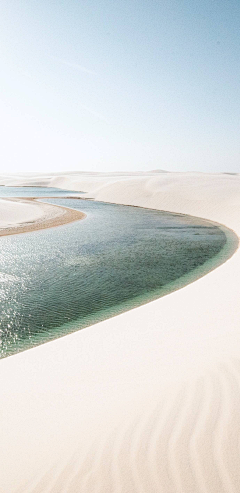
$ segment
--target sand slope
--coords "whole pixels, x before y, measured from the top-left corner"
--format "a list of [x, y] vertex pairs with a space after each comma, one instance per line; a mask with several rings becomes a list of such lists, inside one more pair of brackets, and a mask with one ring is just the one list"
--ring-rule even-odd
[[[0, 361], [1, 395], [1, 448], [0, 452], [1, 492], [116, 493], [235, 493], [239, 492], [240, 476], [240, 305], [239, 301], [240, 255], [239, 249], [227, 262], [196, 282], [163, 298], [63, 338]], [[240, 234], [240, 175], [220, 175], [151, 173], [128, 176], [75, 174], [49, 177], [49, 185], [87, 191], [89, 196], [101, 200], [138, 205], [200, 216], [222, 223]], [[35, 184], [42, 178], [35, 176]]]

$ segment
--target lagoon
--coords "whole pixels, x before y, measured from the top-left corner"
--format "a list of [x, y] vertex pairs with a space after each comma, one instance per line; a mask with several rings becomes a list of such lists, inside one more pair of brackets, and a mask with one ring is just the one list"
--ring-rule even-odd
[[[223, 262], [232, 253], [234, 240], [229, 232], [208, 221], [188, 216], [135, 207], [110, 204], [80, 199], [63, 198], [64, 194], [68, 196], [73, 192], [58, 190], [59, 194], [56, 198], [47, 199], [42, 196], [53, 196], [53, 190], [34, 187], [34, 196], [41, 197], [46, 202], [80, 210], [88, 216], [84, 220], [54, 228], [0, 238], [0, 286], [1, 308], [0, 322], [1, 342], [1, 357], [5, 357], [75, 331], [162, 296], [191, 282]], [[0, 194], [3, 197], [9, 187], [4, 187]], [[17, 190], [19, 194], [26, 193], [25, 187]]]

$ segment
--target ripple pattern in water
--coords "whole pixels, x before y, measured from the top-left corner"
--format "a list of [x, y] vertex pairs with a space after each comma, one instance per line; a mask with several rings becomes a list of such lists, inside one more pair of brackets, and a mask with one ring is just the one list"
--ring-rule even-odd
[[68, 333], [163, 295], [184, 283], [187, 275], [219, 254], [226, 242], [226, 236], [222, 230], [215, 225], [199, 219], [152, 210], [83, 200], [61, 199], [48, 199], [47, 202], [79, 209], [87, 214], [87, 219], [56, 228], [0, 238], [0, 288], [1, 310], [0, 326], [1, 338], [1, 357], [6, 356]]

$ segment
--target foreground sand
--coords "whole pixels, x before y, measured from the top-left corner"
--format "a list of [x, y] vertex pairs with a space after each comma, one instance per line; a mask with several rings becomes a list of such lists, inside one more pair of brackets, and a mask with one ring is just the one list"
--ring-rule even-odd
[[[67, 492], [106, 493], [196, 493], [238, 493], [240, 483], [240, 306], [239, 299], [240, 255], [239, 249], [227, 262], [194, 283], [163, 298], [63, 338], [0, 361], [1, 395], [1, 440], [0, 463], [1, 475], [0, 492], [63, 493]], [[62, 187], [89, 192], [87, 196], [102, 200], [150, 207], [203, 217], [223, 224], [240, 234], [240, 175], [223, 175], [153, 173], [130, 176], [77, 174], [31, 178], [31, 183]], [[26, 185], [27, 177], [10, 178], [2, 176], [2, 183]]]

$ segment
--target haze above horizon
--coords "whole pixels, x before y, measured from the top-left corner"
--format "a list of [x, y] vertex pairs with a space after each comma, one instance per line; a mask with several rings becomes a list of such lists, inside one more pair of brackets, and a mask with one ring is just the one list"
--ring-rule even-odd
[[38, 2], [3, 0], [0, 7], [1, 73], [1, 94], [0, 99], [1, 123], [0, 172], [78, 171], [129, 171], [163, 169], [171, 171], [239, 172], [240, 98], [240, 29], [240, 5], [238, 1], [220, 2], [215, 0], [191, 1], [148, 1], [124, 0], [113, 2], [102, 0], [48, 2], [44, 0]]

